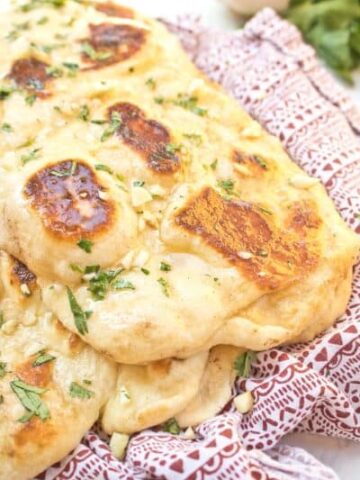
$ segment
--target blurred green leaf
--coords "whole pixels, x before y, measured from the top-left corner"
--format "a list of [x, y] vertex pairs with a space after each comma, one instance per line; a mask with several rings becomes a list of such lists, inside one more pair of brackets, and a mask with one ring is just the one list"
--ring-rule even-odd
[[352, 79], [351, 72], [360, 65], [360, 0], [292, 0], [288, 9], [284, 14], [287, 19], [298, 27], [302, 32], [306, 41], [312, 44], [321, 58], [345, 81], [351, 83]]

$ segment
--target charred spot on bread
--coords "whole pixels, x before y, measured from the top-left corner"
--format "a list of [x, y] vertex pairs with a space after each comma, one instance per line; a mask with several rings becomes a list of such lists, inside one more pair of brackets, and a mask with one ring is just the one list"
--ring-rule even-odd
[[41, 169], [32, 175], [26, 183], [24, 190], [25, 197], [29, 199], [31, 207], [37, 212], [45, 229], [59, 239], [79, 240], [84, 237], [93, 237], [108, 230], [112, 224], [115, 211], [115, 205], [111, 200], [102, 198], [106, 189], [99, 181], [94, 170], [82, 160], [64, 160], [55, 164], [49, 165]]
[[300, 235], [305, 235], [309, 233], [309, 230], [317, 230], [321, 226], [322, 222], [317, 212], [317, 208], [315, 202], [309, 200], [300, 201], [294, 202], [290, 205], [286, 223], [286, 227], [291, 229], [295, 231]]
[[144, 46], [146, 39], [146, 33], [143, 29], [128, 25], [123, 25], [107, 23], [93, 24], [89, 25], [90, 33], [89, 38], [82, 41], [83, 49], [82, 60], [86, 63], [91, 65], [85, 69], [98, 69], [124, 61], [135, 55]]
[[29, 57], [15, 60], [7, 77], [14, 81], [17, 86], [35, 94], [38, 97], [43, 98], [49, 95], [49, 93], [46, 89], [49, 82], [51, 82], [53, 78], [49, 73], [49, 64], [46, 63], [34, 57]]
[[191, 198], [175, 215], [175, 222], [178, 226], [192, 234], [201, 237], [205, 243], [216, 251], [239, 269], [246, 276], [266, 289], [276, 289], [306, 275], [316, 267], [318, 261], [319, 247], [316, 242], [308, 243], [293, 232], [280, 229], [272, 218], [258, 205], [241, 201], [237, 202], [225, 199], [210, 187], [206, 187]]
[[122, 139], [123, 142], [137, 153], [146, 161], [148, 167], [154, 172], [160, 174], [172, 174], [180, 169], [180, 162], [178, 154], [167, 147], [171, 142], [171, 136], [169, 130], [159, 122], [152, 119], [148, 119], [143, 111], [136, 105], [129, 103], [118, 103], [109, 108], [109, 117], [111, 117], [115, 111], [119, 114], [121, 119], [121, 124], [117, 131], [118, 136]]
[[11, 262], [10, 283], [17, 287], [21, 290], [25, 284], [27, 290], [27, 294], [30, 295], [32, 294], [36, 287], [36, 282], [37, 278], [35, 274], [29, 270], [27, 266], [16, 258], [12, 256], [10, 258]]

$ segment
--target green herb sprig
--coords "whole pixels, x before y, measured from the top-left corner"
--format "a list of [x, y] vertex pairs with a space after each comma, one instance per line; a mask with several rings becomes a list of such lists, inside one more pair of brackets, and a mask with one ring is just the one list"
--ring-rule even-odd
[[248, 378], [250, 374], [251, 366], [253, 362], [256, 358], [256, 353], [251, 351], [248, 351], [244, 353], [237, 357], [234, 363], [234, 368], [238, 376], [245, 378]]
[[286, 18], [300, 29], [306, 40], [314, 46], [319, 56], [342, 78], [349, 83], [353, 83], [352, 72], [354, 69], [360, 66], [360, 4], [358, 0], [292, 0], [288, 9], [284, 14]]
[[21, 380], [17, 379], [9, 383], [12, 390], [18, 398], [24, 407], [26, 411], [22, 417], [17, 420], [20, 422], [25, 423], [31, 419], [32, 417], [37, 416], [43, 421], [47, 420], [50, 416], [50, 412], [47, 406], [43, 403], [41, 399], [41, 395], [45, 393], [47, 389], [38, 387], [28, 384]]

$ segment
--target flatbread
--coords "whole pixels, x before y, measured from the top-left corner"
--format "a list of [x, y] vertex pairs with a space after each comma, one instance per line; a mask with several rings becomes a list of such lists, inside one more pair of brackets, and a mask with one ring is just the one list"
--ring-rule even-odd
[[[62, 458], [78, 445], [82, 437], [97, 419], [101, 408], [105, 403], [114, 386], [116, 370], [112, 362], [85, 345], [78, 337], [65, 330], [63, 326], [50, 315], [43, 311], [32, 275], [24, 265], [2, 253], [0, 258], [2, 282], [0, 308], [2, 323], [0, 330], [0, 466], [0, 480], [21, 480], [31, 478], [49, 466]], [[32, 415], [17, 395], [22, 395], [32, 405], [42, 402], [38, 413]]]
[[168, 359], [152, 363], [146, 366], [119, 365], [117, 385], [110, 400], [107, 404], [102, 417], [102, 425], [105, 431], [110, 434], [116, 432], [131, 434], [162, 423], [168, 420], [184, 409], [198, 393], [204, 372], [207, 365], [208, 353], [202, 353], [185, 360], [176, 360]]
[[[57, 9], [44, 6], [8, 16], [2, 30], [13, 37], [7, 25], [27, 20], [31, 26], [21, 31], [22, 53], [17, 40], [2, 39], [0, 53], [6, 60], [7, 81], [19, 87], [2, 104], [3, 122], [11, 124], [14, 132], [4, 136], [2, 144], [0, 195], [0, 247], [25, 263], [38, 277], [44, 302], [66, 327], [82, 337], [85, 342], [121, 363], [140, 364], [175, 357], [189, 357], [222, 342], [245, 348], [263, 349], [299, 338], [311, 338], [343, 311], [349, 295], [351, 270], [359, 250], [359, 240], [338, 216], [323, 187], [299, 169], [284, 152], [279, 142], [268, 134], [216, 86], [195, 69], [175, 39], [159, 23], [111, 6], [81, 5], [70, 0]], [[319, 294], [329, 309], [324, 309], [315, 328]], [[55, 41], [55, 48], [42, 48], [44, 39]], [[31, 148], [22, 144], [31, 131], [33, 136]], [[30, 94], [37, 98], [31, 107], [23, 98]], [[46, 13], [50, 22], [34, 28]], [[56, 43], [51, 31], [62, 38]], [[82, 317], [74, 315], [74, 304]]]
[[234, 367], [234, 363], [237, 357], [243, 353], [241, 349], [234, 347], [219, 345], [211, 350], [198, 392], [188, 404], [185, 409], [176, 415], [176, 420], [181, 428], [198, 425], [204, 421], [213, 417], [221, 411], [229, 401], [232, 395], [232, 389], [236, 374]]

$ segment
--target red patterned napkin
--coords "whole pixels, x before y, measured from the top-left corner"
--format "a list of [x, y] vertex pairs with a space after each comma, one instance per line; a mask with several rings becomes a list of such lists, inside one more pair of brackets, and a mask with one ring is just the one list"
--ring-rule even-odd
[[[204, 479], [307, 480], [337, 479], [336, 474], [302, 449], [277, 444], [281, 437], [294, 430], [330, 435], [356, 440], [360, 439], [360, 268], [356, 269], [353, 296], [346, 313], [333, 328], [311, 343], [267, 351], [259, 355], [251, 378], [236, 384], [236, 391], [252, 390], [256, 401], [253, 411], [245, 416], [237, 413], [230, 403], [223, 413], [201, 425], [197, 430], [197, 439], [191, 441], [164, 433], [148, 430], [133, 437], [129, 445], [125, 462], [119, 462], [113, 457], [99, 432], [90, 432], [72, 454], [40, 477], [47, 480], [138, 479]], [[279, 137], [293, 158], [309, 173], [322, 179], [338, 208], [348, 223], [360, 233], [360, 219], [355, 217], [360, 211], [360, 114], [340, 86], [320, 67], [312, 49], [304, 44], [297, 30], [282, 20], [270, 9], [265, 9], [249, 22], [243, 31], [229, 33], [210, 31], [193, 19], [183, 18], [177, 24], [167, 24], [179, 37], [197, 65], [213, 79], [219, 82], [269, 131]]]

